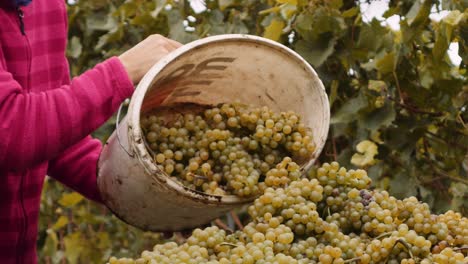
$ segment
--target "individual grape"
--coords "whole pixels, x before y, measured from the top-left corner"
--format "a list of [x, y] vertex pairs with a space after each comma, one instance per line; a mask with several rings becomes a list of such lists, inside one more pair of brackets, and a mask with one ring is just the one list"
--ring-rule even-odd
[[164, 162], [166, 158], [164, 154], [160, 153], [158, 154], [157, 154], [155, 158], [156, 162], [161, 164], [162, 163]]

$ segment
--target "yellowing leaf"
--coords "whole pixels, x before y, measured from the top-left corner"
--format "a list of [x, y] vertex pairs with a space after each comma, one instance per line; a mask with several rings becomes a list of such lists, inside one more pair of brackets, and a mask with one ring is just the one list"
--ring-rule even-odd
[[103, 249], [106, 249], [110, 247], [111, 245], [111, 241], [109, 237], [109, 233], [105, 232], [99, 232], [98, 231], [97, 236], [99, 243], [99, 247]]
[[56, 254], [59, 242], [57, 235], [53, 229], [47, 229], [46, 231], [47, 235], [44, 247], [43, 246], [42, 250], [46, 256], [53, 256]]
[[297, 5], [298, 1], [297, 3], [297, 0], [276, 0], [276, 2], [282, 4], [286, 4]]
[[74, 192], [67, 194], [63, 194], [60, 200], [59, 199], [59, 204], [66, 207], [71, 207], [82, 201], [84, 197], [79, 194], [75, 192]]
[[375, 164], [376, 160], [374, 158], [375, 155], [378, 154], [378, 149], [377, 145], [373, 142], [368, 140], [364, 140], [359, 143], [356, 147], [356, 148], [359, 153], [356, 153], [352, 156], [351, 161], [352, 164], [357, 166], [362, 167]]
[[394, 36], [394, 40], [395, 44], [399, 44], [402, 43], [402, 39], [403, 41], [402, 36], [403, 38], [401, 31], [395, 31], [393, 32]]
[[56, 223], [51, 227], [56, 230], [61, 228], [68, 224], [68, 218], [65, 216], [60, 216], [58, 220], [57, 219]]
[[84, 249], [84, 247], [82, 243], [83, 239], [82, 235], [78, 232], [76, 232], [71, 234], [64, 237], [65, 250], [65, 254], [67, 259], [70, 264], [74, 264], [78, 263], [79, 258], [81, 254]]
[[282, 34], [282, 31], [285, 26], [285, 23], [281, 20], [277, 19], [273, 19], [270, 24], [270, 25], [265, 28], [264, 37], [275, 41], [278, 41]]
[[438, 132], [438, 127], [433, 124], [430, 124], [427, 128], [428, 131], [434, 134], [437, 134]]
[[289, 4], [285, 4], [281, 6], [280, 11], [281, 17], [287, 21], [293, 17], [297, 12], [297, 6], [295, 5]]

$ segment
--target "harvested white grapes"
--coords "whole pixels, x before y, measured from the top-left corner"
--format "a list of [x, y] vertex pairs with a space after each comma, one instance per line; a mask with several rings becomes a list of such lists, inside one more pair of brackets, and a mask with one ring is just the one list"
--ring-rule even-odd
[[[385, 191], [368, 189], [371, 181], [365, 170], [347, 170], [336, 162], [323, 164], [318, 170], [312, 170], [306, 175], [297, 175], [297, 166], [290, 157], [286, 157], [266, 173], [265, 188], [261, 194], [248, 209], [250, 220], [243, 229], [230, 233], [215, 226], [202, 229], [195, 229], [190, 237], [183, 243], [170, 242], [154, 246], [153, 251], [144, 251], [138, 259], [125, 258], [119, 259], [113, 257], [109, 260], [110, 264], [144, 263], [149, 264], [205, 263], [210, 264], [270, 264], [319, 263], [328, 264], [351, 263], [368, 263], [401, 264], [417, 263], [468, 264], [468, 219], [460, 214], [452, 211], [439, 215], [431, 214], [428, 205], [412, 197], [401, 200], [391, 196]], [[285, 176], [276, 172], [286, 168]]]
[[[156, 115], [148, 115], [142, 118], [141, 122], [149, 150], [154, 156], [155, 163], [172, 178], [193, 189], [215, 195], [225, 195], [232, 194], [242, 197], [255, 197], [262, 193], [266, 186], [266, 181], [270, 185], [278, 186], [287, 184], [290, 180], [298, 179], [300, 175], [296, 163], [291, 163], [288, 168], [272, 169], [286, 157], [290, 157], [296, 161], [306, 161], [311, 156], [315, 149], [311, 131], [301, 121], [301, 117], [292, 111], [276, 113], [265, 107], [251, 108], [238, 104], [224, 104], [218, 107], [207, 109], [198, 115], [190, 113], [172, 115], [170, 121]], [[286, 177], [292, 172], [292, 178]]]

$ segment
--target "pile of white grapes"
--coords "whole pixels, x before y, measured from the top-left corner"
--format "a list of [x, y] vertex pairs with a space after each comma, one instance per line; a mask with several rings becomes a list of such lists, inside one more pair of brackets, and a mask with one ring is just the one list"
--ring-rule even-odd
[[212, 264], [278, 264], [311, 263], [336, 264], [343, 263], [426, 264], [431, 263], [468, 264], [468, 219], [452, 211], [439, 215], [432, 214], [427, 204], [419, 202], [415, 197], [400, 200], [381, 190], [369, 190], [371, 180], [364, 170], [348, 170], [335, 162], [327, 163], [303, 176], [300, 172], [298, 164], [294, 162], [310, 154], [314, 149], [310, 133], [300, 121], [299, 116], [291, 112], [275, 114], [265, 108], [250, 110], [230, 105], [223, 105], [223, 107], [206, 110], [203, 116], [183, 115], [168, 127], [158, 117], [150, 116], [143, 123], [151, 149], [156, 152], [155, 160], [166, 172], [187, 185], [214, 194], [234, 194], [242, 197], [256, 195], [256, 199], [248, 209], [251, 221], [241, 230], [230, 232], [214, 226], [203, 229], [195, 229], [190, 237], [183, 243], [170, 242], [154, 246], [153, 251], [144, 251], [138, 259], [111, 257], [109, 264], [203, 263]]

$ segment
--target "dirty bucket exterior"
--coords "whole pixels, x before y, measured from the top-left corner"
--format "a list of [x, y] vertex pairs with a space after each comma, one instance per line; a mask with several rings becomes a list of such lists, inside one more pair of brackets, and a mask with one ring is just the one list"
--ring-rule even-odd
[[253, 200], [231, 196], [215, 196], [192, 190], [172, 180], [152, 162], [152, 157], [145, 147], [143, 133], [140, 127], [140, 115], [156, 109], [185, 104], [212, 106], [222, 103], [240, 102], [252, 106], [266, 106], [277, 112], [292, 110], [301, 115], [306, 126], [312, 129], [316, 149], [310, 159], [300, 166], [304, 170], [308, 169], [321, 151], [327, 138], [330, 117], [328, 99], [322, 83], [311, 66], [293, 51], [278, 43], [255, 36], [234, 34], [209, 37], [187, 44], [170, 54], [154, 65], [141, 81], [132, 97], [126, 117], [121, 121], [118, 129], [119, 137], [115, 131], [104, 146], [98, 165], [98, 184], [106, 205], [120, 218], [127, 223], [145, 230], [160, 231], [174, 231], [192, 228], [205, 224], [231, 210]]

